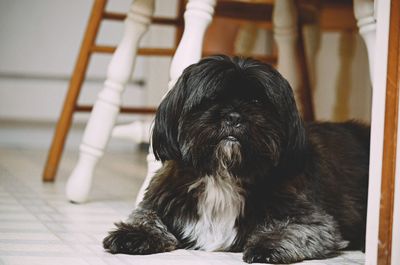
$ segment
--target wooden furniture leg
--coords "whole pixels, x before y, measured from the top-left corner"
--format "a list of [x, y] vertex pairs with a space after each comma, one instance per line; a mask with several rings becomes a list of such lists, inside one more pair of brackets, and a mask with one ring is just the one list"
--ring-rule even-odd
[[[303, 111], [304, 119], [310, 121], [315, 120], [315, 114], [314, 109], [315, 109], [313, 96], [316, 89], [316, 56], [318, 52], [320, 45], [320, 28], [318, 22], [312, 24], [308, 24], [304, 26], [303, 31], [304, 45], [303, 49], [303, 53], [304, 59], [306, 59], [304, 63], [307, 68], [302, 70], [303, 73], [307, 74], [308, 81], [304, 82], [304, 75], [303, 78], [302, 97]], [[303, 110], [308, 109], [305, 111]]]
[[173, 87], [179, 77], [185, 68], [190, 65], [197, 62], [201, 59], [202, 50], [205, 33], [213, 17], [216, 0], [189, 0], [187, 4], [185, 13], [184, 14], [184, 31], [180, 42], [172, 60], [170, 70], [170, 81], [168, 85], [169, 89]]
[[278, 60], [277, 67], [280, 72], [289, 82], [293, 89], [296, 100], [297, 103], [304, 120], [309, 121], [314, 120], [313, 104], [310, 86], [309, 75], [307, 68], [306, 57], [304, 50], [303, 37], [301, 25], [297, 22], [299, 21], [297, 12], [298, 8], [297, 3], [293, 0], [281, 0], [275, 2], [272, 18], [273, 22], [274, 38], [276, 42], [278, 51]]
[[[185, 13], [184, 14], [184, 31], [180, 42], [171, 63], [170, 72], [170, 81], [168, 85], [168, 89], [172, 89], [177, 80], [185, 68], [190, 65], [199, 61], [201, 57], [203, 42], [205, 33], [212, 19], [216, 2], [216, 0], [189, 0], [187, 4]], [[145, 191], [156, 171], [161, 167], [161, 163], [155, 159], [152, 148], [150, 145], [148, 157], [147, 158], [148, 166], [148, 173], [136, 199], [136, 205], [142, 201]]]
[[313, 17], [307, 18], [311, 22], [304, 24], [303, 29], [303, 34], [305, 53], [307, 59], [307, 63], [310, 82], [310, 84], [312, 91], [315, 91], [316, 83], [316, 56], [320, 47], [321, 31], [319, 21], [319, 7], [315, 4], [308, 4], [307, 7], [308, 15]]
[[[298, 92], [298, 99], [299, 97], [298, 105], [302, 113], [302, 118], [306, 121], [315, 121], [314, 105], [313, 100], [311, 80], [309, 64], [307, 62], [306, 50], [305, 46], [303, 22], [299, 19], [297, 29], [298, 35], [297, 46], [296, 44], [298, 57], [297, 60], [297, 69], [300, 76]], [[300, 11], [299, 6], [297, 3], [296, 9]], [[312, 72], [315, 69], [311, 69]]]
[[365, 43], [367, 50], [369, 62], [369, 69], [371, 81], [373, 80], [374, 59], [375, 53], [374, 54], [375, 49], [376, 33], [376, 20], [374, 14], [374, 0], [354, 0], [353, 5], [354, 13], [357, 20], [357, 25], [359, 29], [359, 32], [363, 39]]
[[[400, 224], [394, 222], [395, 195], [400, 192], [394, 188], [398, 186], [399, 176], [399, 166], [397, 158], [400, 154], [398, 153], [399, 137], [398, 129], [399, 125], [400, 79], [400, 32], [399, 28], [400, 14], [400, 1], [392, 0], [390, 9], [388, 55], [386, 83], [385, 109], [384, 122], [383, 154], [382, 159], [381, 184], [379, 221], [377, 265], [396, 265], [400, 263], [394, 263], [395, 259], [399, 252], [398, 245], [393, 245], [400, 236], [392, 233], [397, 230], [393, 229]], [[369, 33], [375, 37], [375, 25]], [[396, 257], [394, 253], [397, 253]]]
[[66, 193], [68, 200], [75, 202], [82, 202], [86, 201], [90, 190], [92, 180], [93, 172], [98, 160], [102, 155], [105, 147], [110, 137], [111, 132], [114, 126], [117, 115], [118, 115], [121, 102], [121, 95], [127, 82], [131, 76], [138, 47], [139, 41], [150, 25], [152, 15], [154, 11], [154, 0], [135, 0], [132, 4], [125, 21], [124, 35], [115, 52], [108, 67], [107, 78], [104, 85], [104, 89], [99, 93], [98, 97], [85, 130], [80, 148], [79, 160], [67, 182]]
[[278, 51], [278, 57], [277, 68], [282, 75], [288, 80], [294, 91], [297, 102], [300, 102], [300, 91], [301, 81], [298, 69], [299, 62], [297, 50], [298, 32], [297, 26], [298, 16], [295, 4], [293, 0], [280, 0], [275, 2], [272, 19], [273, 21], [273, 27], [274, 37]]
[[89, 22], [88, 23], [80, 51], [68, 89], [61, 114], [59, 119], [48, 155], [43, 174], [43, 181], [54, 181], [55, 175], [61, 158], [67, 135], [71, 125], [73, 113], [76, 106], [79, 95], [91, 54], [91, 48], [95, 43], [97, 33], [102, 18], [102, 14], [108, 0], [95, 0], [92, 9]]

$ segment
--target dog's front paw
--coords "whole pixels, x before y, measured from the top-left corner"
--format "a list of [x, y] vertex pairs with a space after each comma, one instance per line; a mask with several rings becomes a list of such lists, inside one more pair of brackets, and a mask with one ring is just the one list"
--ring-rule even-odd
[[284, 242], [279, 243], [274, 241], [264, 240], [262, 241], [254, 242], [245, 246], [243, 254], [243, 260], [248, 263], [260, 263], [283, 264], [288, 264], [301, 261], [305, 259], [305, 256], [301, 252], [296, 250], [288, 244], [285, 245]]
[[264, 246], [253, 246], [245, 249], [243, 255], [243, 260], [248, 263], [283, 263], [279, 253], [276, 249], [268, 248]]
[[120, 223], [115, 225], [118, 227], [115, 231], [111, 231], [107, 237], [103, 241], [103, 247], [111, 253], [138, 254], [143, 255], [171, 251], [177, 248], [178, 243], [177, 239], [172, 234], [157, 227], [142, 225], [137, 225], [122, 223]]

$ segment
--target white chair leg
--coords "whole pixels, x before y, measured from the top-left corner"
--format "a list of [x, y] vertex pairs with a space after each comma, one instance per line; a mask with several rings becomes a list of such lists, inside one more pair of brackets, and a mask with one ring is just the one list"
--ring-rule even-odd
[[[216, 0], [189, 0], [184, 15], [184, 20], [185, 22], [183, 34], [171, 63], [170, 72], [170, 81], [167, 88], [171, 89], [183, 71], [186, 67], [194, 63], [198, 62], [201, 58], [202, 49], [205, 32], [211, 22], [214, 11]], [[150, 145], [148, 157], [147, 155], [148, 170], [146, 178], [136, 198], [136, 206], [142, 201], [145, 192], [152, 178], [156, 172], [161, 167], [161, 163], [155, 159], [151, 146]]]
[[357, 24], [359, 29], [359, 32], [363, 39], [366, 45], [368, 55], [369, 63], [369, 68], [371, 80], [371, 84], [373, 79], [374, 59], [374, 52], [376, 37], [376, 20], [374, 14], [374, 0], [354, 0], [353, 5], [354, 13], [357, 20]]
[[125, 21], [125, 28], [123, 37], [114, 54], [108, 67], [107, 78], [104, 85], [104, 89], [100, 92], [85, 130], [82, 142], [80, 146], [80, 154], [78, 162], [67, 182], [66, 191], [67, 198], [71, 201], [80, 203], [86, 201], [92, 184], [93, 171], [99, 158], [103, 155], [103, 151], [110, 137], [111, 132], [114, 126], [121, 102], [121, 95], [127, 82], [131, 76], [136, 55], [139, 41], [147, 29], [151, 21], [151, 17], [154, 11], [154, 0], [136, 0], [132, 4]]
[[205, 33], [213, 17], [216, 0], [189, 0], [184, 15], [184, 19], [185, 23], [183, 35], [171, 63], [170, 72], [170, 78], [169, 89], [171, 89], [185, 68], [192, 64], [197, 62], [201, 59], [202, 49]]
[[114, 128], [112, 131], [112, 138], [117, 138], [121, 139], [130, 140], [134, 143], [138, 144], [143, 143], [147, 143], [150, 138], [150, 133], [152, 121], [148, 120], [139, 120], [130, 123], [116, 126]]
[[275, 2], [272, 19], [273, 23], [274, 38], [277, 45], [278, 53], [278, 60], [277, 67], [279, 72], [288, 80], [294, 91], [297, 102], [299, 102], [298, 92], [301, 85], [301, 80], [298, 67], [299, 63], [297, 48], [298, 29], [297, 28], [297, 16], [298, 16], [294, 0], [280, 0]]

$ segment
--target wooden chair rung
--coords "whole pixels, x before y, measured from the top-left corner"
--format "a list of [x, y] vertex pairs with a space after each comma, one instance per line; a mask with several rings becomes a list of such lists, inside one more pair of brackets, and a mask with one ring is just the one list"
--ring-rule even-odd
[[92, 52], [103, 53], [114, 53], [116, 49], [116, 47], [115, 46], [99, 45], [95, 45], [91, 47], [91, 52], [94, 53]]
[[153, 17], [152, 19], [152, 23], [154, 24], [158, 24], [175, 26], [183, 24], [183, 19], [181, 18], [176, 18], [158, 17]]
[[[277, 61], [278, 59], [276, 55], [269, 56], [265, 55], [253, 55], [247, 56], [243, 55], [243, 57], [250, 57], [254, 59], [259, 60], [263, 62], [266, 62], [272, 64], [277, 64]], [[236, 56], [240, 56], [242, 55], [238, 55]]]
[[[259, 61], [266, 62], [272, 64], [276, 64], [278, 59], [276, 55], [269, 55], [255, 54], [245, 55], [234, 53], [236, 54], [226, 54], [230, 56], [246, 57], [250, 57], [254, 59], [261, 60]], [[202, 54], [202, 57], [206, 57], [208, 56], [215, 55], [215, 53], [211, 52], [204, 51]]]
[[[154, 107], [121, 107], [120, 110], [121, 113], [126, 113], [145, 114], [155, 114], [156, 110], [156, 108]], [[75, 111], [80, 112], [92, 112], [90, 111], [94, 108], [93, 107], [92, 105], [78, 105], [76, 106], [75, 107]]]
[[[175, 48], [139, 48], [138, 51], [138, 55], [153, 56], [173, 56], [175, 52]], [[116, 48], [116, 47], [112, 46], [100, 45], [95, 45], [91, 47], [91, 52], [106, 53], [114, 53]], [[275, 55], [270, 56], [268, 55], [253, 55], [249, 57], [251, 57], [255, 59], [273, 64], [277, 64], [277, 56]], [[204, 53], [203, 51], [203, 57], [213, 55], [214, 53], [209, 52], [205, 51]], [[241, 56], [240, 54], [236, 54], [236, 56]], [[249, 56], [242, 56], [244, 57], [248, 57]]]
[[[183, 24], [183, 20], [180, 18], [157, 17], [153, 17], [152, 20], [152, 24], [172, 25], [172, 26], [176, 25]], [[122, 21], [125, 20], [126, 16], [126, 14], [114, 12], [103, 12], [103, 13], [102, 17], [105, 19]]]
[[[155, 56], [173, 56], [175, 49], [173, 48], [139, 48], [138, 51], [138, 55]], [[95, 45], [91, 47], [91, 52], [104, 53], [114, 53], [116, 49], [116, 47], [114, 46], [100, 45]]]
[[121, 21], [125, 19], [126, 18], [126, 14], [122, 13], [110, 12], [103, 12], [102, 17], [105, 19], [113, 20], [117, 20]]

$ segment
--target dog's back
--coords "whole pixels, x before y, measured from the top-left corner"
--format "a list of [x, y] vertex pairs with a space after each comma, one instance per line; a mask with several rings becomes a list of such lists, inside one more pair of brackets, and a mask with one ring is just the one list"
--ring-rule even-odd
[[339, 123], [311, 123], [307, 125], [308, 136], [309, 135], [311, 159], [313, 160], [306, 169], [311, 174], [306, 174], [316, 178], [309, 183], [313, 183], [313, 192], [316, 202], [320, 204], [323, 209], [333, 216], [338, 221], [343, 238], [351, 242], [348, 248], [358, 248], [363, 247], [365, 236], [365, 229], [368, 183], [370, 132], [369, 127], [354, 121]]

